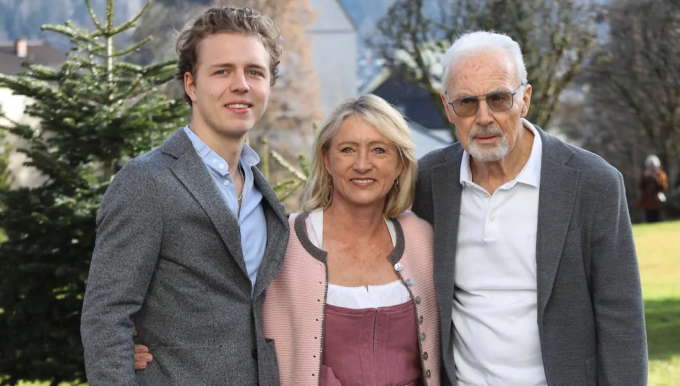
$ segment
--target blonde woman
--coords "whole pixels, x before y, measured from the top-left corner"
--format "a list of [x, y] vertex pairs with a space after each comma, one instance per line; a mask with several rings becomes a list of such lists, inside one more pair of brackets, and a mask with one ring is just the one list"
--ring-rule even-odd
[[319, 385], [327, 386], [350, 385], [439, 385], [439, 318], [433, 283], [433, 233], [430, 225], [406, 210], [413, 200], [417, 168], [410, 130], [400, 113], [381, 98], [370, 94], [343, 103], [336, 108], [316, 135], [311, 174], [303, 195], [303, 213], [290, 216], [290, 239], [280, 273], [268, 288], [262, 316], [265, 337], [274, 340], [282, 386]]

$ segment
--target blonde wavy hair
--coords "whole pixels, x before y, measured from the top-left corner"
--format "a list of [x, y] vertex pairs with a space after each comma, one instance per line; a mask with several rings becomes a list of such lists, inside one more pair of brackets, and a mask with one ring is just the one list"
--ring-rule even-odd
[[304, 189], [302, 198], [303, 210], [309, 212], [319, 209], [324, 209], [330, 205], [332, 190], [331, 185], [332, 179], [324, 164], [324, 156], [328, 152], [333, 137], [337, 133], [345, 119], [351, 116], [356, 116], [368, 123], [397, 147], [403, 164], [403, 168], [392, 190], [388, 193], [383, 212], [386, 218], [395, 218], [406, 210], [412, 202], [415, 194], [415, 184], [417, 177], [417, 161], [414, 150], [415, 146], [408, 124], [399, 112], [382, 98], [371, 94], [366, 94], [357, 98], [346, 100], [334, 109], [322, 127], [317, 131], [314, 142], [314, 152], [312, 156], [310, 174]]

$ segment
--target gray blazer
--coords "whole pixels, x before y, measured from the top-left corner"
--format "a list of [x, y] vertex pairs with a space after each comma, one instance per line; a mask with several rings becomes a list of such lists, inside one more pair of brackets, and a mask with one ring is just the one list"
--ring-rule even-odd
[[[279, 385], [274, 343], [264, 338], [261, 325], [261, 313], [267, 287], [279, 272], [289, 236], [288, 222], [282, 205], [263, 175], [254, 167], [255, 184], [265, 197], [262, 202], [267, 223], [268, 240], [252, 298], [250, 282], [243, 257], [237, 220], [224, 202], [206, 168], [183, 130], [179, 130], [160, 147], [131, 161], [120, 170], [104, 195], [97, 218], [98, 232], [83, 306], [81, 328], [89, 385]], [[137, 342], [148, 346], [154, 357], [148, 368], [135, 374], [133, 360], [133, 332], [135, 328], [140, 332]]]
[[[548, 386], [600, 385], [605, 386], [642, 386], [647, 384], [647, 352], [644, 314], [638, 265], [622, 177], [618, 171], [596, 155], [564, 143], [537, 128], [543, 143], [543, 148], [536, 248], [538, 323], [543, 360]], [[434, 279], [441, 318], [442, 380], [444, 385], [456, 385], [451, 317], [454, 292], [454, 272], [462, 187], [459, 181], [463, 149], [459, 142], [451, 146], [428, 154], [419, 162], [419, 174], [413, 211], [433, 225], [435, 250]]]

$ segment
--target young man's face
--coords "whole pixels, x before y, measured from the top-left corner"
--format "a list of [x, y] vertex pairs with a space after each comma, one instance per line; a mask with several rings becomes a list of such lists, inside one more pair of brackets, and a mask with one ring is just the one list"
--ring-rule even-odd
[[266, 108], [271, 89], [271, 75], [269, 70], [270, 58], [259, 36], [234, 33], [218, 33], [206, 37], [197, 47], [197, 62], [194, 74], [186, 73], [184, 79], [186, 92], [191, 97], [194, 121], [204, 126], [215, 134], [222, 136], [241, 138], [249, 131], [262, 116]]

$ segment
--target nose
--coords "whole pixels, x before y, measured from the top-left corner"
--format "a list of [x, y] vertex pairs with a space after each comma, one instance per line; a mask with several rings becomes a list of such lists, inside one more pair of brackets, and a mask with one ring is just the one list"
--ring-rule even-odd
[[365, 173], [371, 169], [371, 163], [369, 159], [368, 152], [364, 150], [358, 151], [353, 165], [354, 170], [360, 173]]
[[241, 94], [245, 93], [249, 91], [249, 85], [246, 78], [245, 74], [242, 72], [235, 71], [232, 77], [230, 85], [230, 91], [234, 93]]
[[485, 99], [479, 101], [478, 111], [475, 117], [476, 123], [482, 126], [486, 126], [493, 122], [493, 118], [491, 114], [491, 111]]

